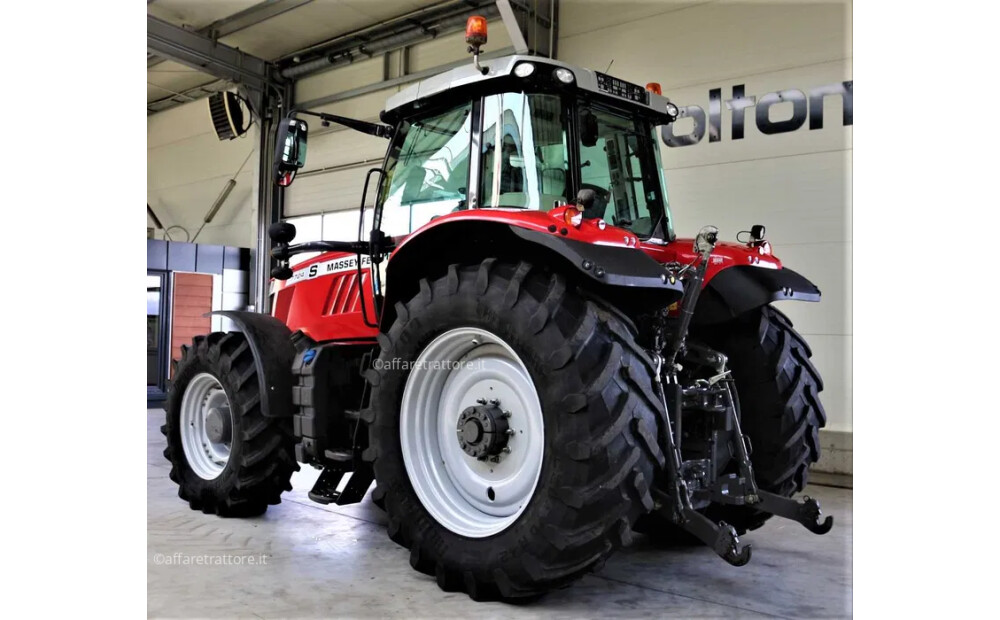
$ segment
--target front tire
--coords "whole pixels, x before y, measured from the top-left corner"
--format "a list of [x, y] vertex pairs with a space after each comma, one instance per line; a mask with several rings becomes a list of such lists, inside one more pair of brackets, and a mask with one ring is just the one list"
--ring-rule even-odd
[[188, 502], [192, 509], [227, 517], [246, 517], [260, 515], [271, 505], [279, 504], [282, 491], [291, 490], [290, 477], [298, 468], [294, 456], [294, 442], [290, 420], [266, 417], [261, 413], [258, 376], [249, 344], [243, 334], [215, 332], [207, 336], [197, 336], [190, 347], [183, 346], [181, 359], [175, 369], [166, 409], [166, 423], [160, 428], [168, 440], [164, 455], [171, 463], [170, 479], [179, 485], [179, 496]]
[[[390, 538], [411, 551], [410, 563], [417, 570], [435, 577], [441, 589], [466, 591], [473, 599], [532, 597], [570, 583], [603, 562], [617, 548], [631, 541], [631, 524], [654, 506], [650, 491], [657, 462], [664, 463], [657, 441], [659, 407], [651, 387], [651, 361], [635, 344], [633, 331], [606, 307], [575, 290], [563, 278], [522, 262], [517, 265], [489, 260], [474, 266], [451, 266], [443, 277], [422, 281], [415, 297], [396, 306], [397, 318], [387, 333], [380, 336], [381, 355], [368, 375], [372, 388], [371, 405], [364, 415], [370, 430], [370, 447], [365, 456], [374, 462], [379, 498], [386, 508]], [[521, 381], [515, 375], [473, 376], [441, 369], [438, 387], [412, 384], [412, 363], [456, 331], [469, 330], [468, 350], [456, 354], [461, 359], [519, 360], [531, 392], [518, 401], [512, 389], [499, 401], [502, 409], [507, 398], [528, 409], [533, 396], [540, 407], [538, 423], [516, 424], [529, 411], [512, 411], [510, 455], [537, 442], [540, 466], [531, 492], [523, 496], [523, 504], [491, 521], [477, 505], [494, 500], [476, 497], [448, 514], [441, 512], [461, 497], [457, 493], [425, 504], [428, 482], [411, 477], [412, 460], [420, 457], [425, 477], [449, 478], [465, 463], [474, 469], [479, 458], [461, 452], [460, 415], [477, 404], [477, 391], [493, 386], [500, 393]], [[444, 389], [450, 380], [475, 386], [454, 399], [420, 401], [427, 437], [441, 437], [437, 453], [431, 440], [403, 447], [421, 426], [407, 413], [401, 430], [401, 411], [415, 410], [406, 389]], [[487, 335], [480, 344], [471, 343], [475, 333]], [[419, 446], [433, 454], [413, 454]]]

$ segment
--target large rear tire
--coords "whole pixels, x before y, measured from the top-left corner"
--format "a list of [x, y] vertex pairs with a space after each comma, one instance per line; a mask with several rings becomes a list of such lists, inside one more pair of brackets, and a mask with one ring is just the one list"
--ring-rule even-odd
[[179, 485], [179, 496], [188, 502], [192, 509], [227, 517], [244, 517], [260, 515], [271, 505], [279, 504], [282, 491], [291, 490], [290, 477], [298, 468], [294, 455], [294, 442], [290, 419], [268, 418], [261, 413], [258, 376], [249, 344], [243, 334], [215, 332], [207, 336], [196, 337], [191, 346], [182, 347], [182, 357], [175, 369], [166, 407], [166, 423], [160, 428], [168, 440], [164, 455], [171, 463], [170, 478]]
[[[789, 498], [804, 488], [808, 482], [809, 466], [820, 458], [819, 429], [826, 425], [826, 414], [818, 395], [824, 386], [820, 374], [811, 362], [811, 349], [786, 316], [772, 306], [765, 306], [741, 317], [721, 330], [707, 330], [701, 335], [709, 344], [728, 355], [740, 402], [742, 431], [750, 437], [753, 450], [751, 458], [757, 483], [761, 489]], [[726, 521], [741, 533], [761, 527], [771, 515], [746, 507], [711, 505], [706, 513], [713, 519]]]
[[[654, 506], [649, 487], [663, 456], [657, 443], [659, 408], [651, 386], [652, 366], [646, 354], [635, 345], [633, 330], [605, 306], [569, 286], [564, 278], [522, 262], [517, 265], [489, 260], [475, 266], [450, 266], [446, 275], [431, 281], [422, 280], [416, 296], [396, 306], [397, 318], [387, 333], [380, 336], [381, 354], [368, 376], [372, 387], [371, 405], [364, 415], [370, 430], [370, 446], [364, 457], [374, 461], [378, 498], [387, 511], [389, 537], [410, 551], [410, 563], [416, 570], [435, 577], [445, 591], [466, 591], [474, 600], [533, 597], [569, 583], [601, 564], [617, 548], [631, 541], [631, 524]], [[493, 510], [489, 502], [507, 500], [499, 494], [463, 500], [448, 487], [474, 488], [475, 477], [490, 478], [474, 453], [477, 433], [463, 435], [458, 425], [461, 415], [478, 402], [478, 392], [494, 386], [501, 409], [511, 408], [509, 453], [500, 452], [514, 464], [540, 458], [540, 466], [521, 478], [535, 483], [507, 509]], [[413, 361], [451, 361], [425, 359], [462, 346], [455, 334], [468, 336], [466, 348], [450, 355], [463, 360], [485, 360], [481, 377], [472, 369], [449, 371], [433, 381], [420, 379]], [[436, 391], [442, 397], [414, 401], [413, 392]], [[530, 416], [532, 397], [539, 405], [536, 422], [518, 422]], [[455, 398], [448, 386], [474, 385]], [[423, 419], [429, 436], [413, 441]], [[415, 464], [424, 477], [410, 476]], [[501, 367], [515, 368], [511, 374], [495, 370]]]

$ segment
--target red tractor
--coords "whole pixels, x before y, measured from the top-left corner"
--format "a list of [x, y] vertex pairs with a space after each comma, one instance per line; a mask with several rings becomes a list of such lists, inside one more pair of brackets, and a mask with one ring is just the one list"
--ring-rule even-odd
[[[639, 530], [655, 538], [697, 538], [734, 566], [749, 562], [751, 548], [737, 538], [777, 514], [821, 535], [833, 525], [813, 499], [794, 500], [819, 454], [818, 430], [825, 424], [820, 379], [806, 342], [771, 302], [778, 300], [819, 301], [819, 289], [773, 256], [762, 226], [753, 226], [739, 243], [720, 242], [709, 225], [692, 240], [674, 236], [656, 131], [678, 117], [678, 109], [651, 84], [646, 87], [541, 57], [513, 56], [478, 62], [485, 31], [470, 19], [469, 41], [476, 61], [416, 84], [390, 98], [377, 124], [309, 111], [295, 111], [279, 125], [274, 171], [277, 184], [287, 186], [305, 162], [308, 114], [389, 140], [383, 166], [368, 172], [378, 191], [370, 218], [361, 213], [357, 241], [294, 242], [295, 228], [284, 221], [273, 226], [272, 314], [222, 311], [240, 330], [197, 337], [184, 351], [173, 376], [165, 424], [172, 479], [192, 508], [228, 517], [258, 516], [290, 489], [290, 478], [301, 462], [323, 470], [309, 496], [318, 503], [358, 503], [374, 481], [373, 501], [386, 511], [390, 538], [410, 550], [411, 566], [436, 578], [442, 589], [465, 591], [475, 599], [528, 597], [568, 584], [601, 564]], [[290, 256], [321, 251], [320, 255], [290, 267]]]

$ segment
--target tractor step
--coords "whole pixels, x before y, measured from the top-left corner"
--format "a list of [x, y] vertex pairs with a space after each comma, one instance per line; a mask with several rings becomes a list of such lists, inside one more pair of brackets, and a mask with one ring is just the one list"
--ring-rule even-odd
[[[366, 464], [351, 472], [345, 470], [325, 468], [308, 494], [311, 500], [324, 505], [330, 504], [345, 505], [359, 502], [365, 495], [374, 480], [374, 475], [371, 467]], [[342, 491], [337, 491], [345, 474], [351, 476]]]
[[356, 421], [360, 420], [360, 410], [344, 410], [344, 415], [345, 419], [352, 421]]
[[325, 450], [324, 454], [326, 458], [339, 463], [350, 462], [354, 460], [354, 455], [352, 451], [346, 450]]
[[308, 494], [309, 498], [314, 501], [321, 504], [330, 504], [336, 502], [340, 495], [337, 489], [343, 476], [349, 472], [324, 469], [311, 490]]

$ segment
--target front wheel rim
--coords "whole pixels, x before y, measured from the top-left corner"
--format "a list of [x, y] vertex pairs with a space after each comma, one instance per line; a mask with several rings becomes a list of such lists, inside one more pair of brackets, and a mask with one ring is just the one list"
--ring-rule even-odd
[[[541, 473], [545, 441], [542, 409], [535, 386], [525, 365], [511, 347], [499, 337], [484, 329], [463, 327], [440, 334], [420, 354], [412, 367], [404, 389], [400, 413], [400, 437], [403, 459], [410, 481], [421, 503], [440, 524], [454, 533], [471, 538], [482, 538], [499, 533], [514, 523], [527, 507], [533, 495]], [[490, 443], [490, 454], [473, 456], [458, 425], [463, 413], [477, 408], [495, 413], [506, 438]]]
[[220, 383], [211, 373], [201, 373], [192, 378], [185, 391], [181, 403], [179, 424], [182, 447], [188, 464], [194, 473], [205, 480], [212, 480], [218, 477], [228, 464], [232, 449], [233, 419], [229, 399]]

